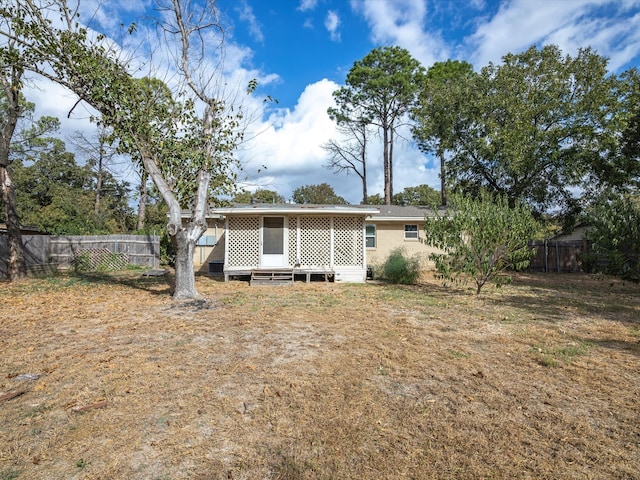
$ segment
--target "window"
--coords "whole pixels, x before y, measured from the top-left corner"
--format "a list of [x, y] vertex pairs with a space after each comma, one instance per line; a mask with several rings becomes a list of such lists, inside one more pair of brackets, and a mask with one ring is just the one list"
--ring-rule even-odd
[[376, 248], [376, 229], [375, 225], [369, 224], [367, 224], [365, 228], [365, 232], [366, 248]]
[[215, 246], [217, 242], [216, 241], [216, 236], [210, 235], [204, 235], [199, 238], [199, 239], [197, 243], [198, 246]]
[[404, 236], [405, 240], [417, 240], [418, 238], [418, 226], [415, 224], [407, 224], [404, 228]]

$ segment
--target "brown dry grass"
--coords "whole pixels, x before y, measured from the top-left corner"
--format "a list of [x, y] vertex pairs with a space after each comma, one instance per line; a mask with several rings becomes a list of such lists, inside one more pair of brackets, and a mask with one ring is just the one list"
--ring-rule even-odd
[[205, 302], [172, 303], [168, 278], [142, 278], [134, 273], [100, 276], [61, 276], [2, 286], [4, 308], [0, 314], [0, 394], [23, 391], [23, 395], [0, 401], [0, 479], [346, 479], [459, 478], [640, 478], [640, 287], [605, 277], [578, 275], [519, 275], [512, 285], [476, 296], [466, 289], [446, 289], [430, 279], [418, 287], [300, 283], [290, 287], [251, 287], [242, 282], [223, 283], [202, 276], [197, 282]]

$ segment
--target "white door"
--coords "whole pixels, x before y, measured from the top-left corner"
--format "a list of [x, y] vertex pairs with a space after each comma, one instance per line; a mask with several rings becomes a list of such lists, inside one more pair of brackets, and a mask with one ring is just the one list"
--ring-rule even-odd
[[261, 260], [261, 267], [266, 268], [285, 267], [284, 244], [284, 217], [263, 217]]

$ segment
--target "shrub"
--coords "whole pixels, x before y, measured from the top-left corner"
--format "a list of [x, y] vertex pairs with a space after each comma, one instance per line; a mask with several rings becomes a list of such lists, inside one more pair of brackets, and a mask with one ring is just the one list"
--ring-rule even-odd
[[417, 256], [409, 257], [406, 256], [404, 249], [399, 248], [392, 251], [382, 266], [382, 276], [391, 283], [404, 284], [415, 284], [420, 274], [420, 262]]
[[77, 255], [73, 261], [73, 268], [75, 272], [86, 272], [91, 270], [91, 259], [89, 254], [83, 253], [84, 254]]

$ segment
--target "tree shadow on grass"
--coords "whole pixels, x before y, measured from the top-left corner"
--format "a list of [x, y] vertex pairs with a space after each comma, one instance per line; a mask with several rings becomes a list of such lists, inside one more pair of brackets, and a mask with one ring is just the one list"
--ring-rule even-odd
[[142, 273], [137, 271], [133, 272], [125, 271], [127, 272], [71, 272], [67, 273], [68, 277], [82, 283], [100, 285], [119, 285], [134, 289], [145, 291], [153, 295], [163, 296], [167, 296], [173, 293], [175, 286], [175, 276], [171, 273], [161, 276], [143, 276]]
[[600, 339], [596, 340], [592, 339], [584, 339], [584, 341], [596, 346], [609, 349], [615, 350], [619, 352], [639, 356], [640, 358], [640, 340], [632, 341], [626, 341], [614, 339]]
[[507, 305], [539, 320], [553, 322], [559, 322], [575, 316], [623, 322], [638, 322], [638, 313], [640, 302], [637, 295], [640, 291], [637, 286], [626, 284], [618, 279], [602, 278], [585, 274], [523, 274], [514, 276], [513, 289], [509, 294], [498, 297], [487, 296], [487, 300], [497, 305]]

